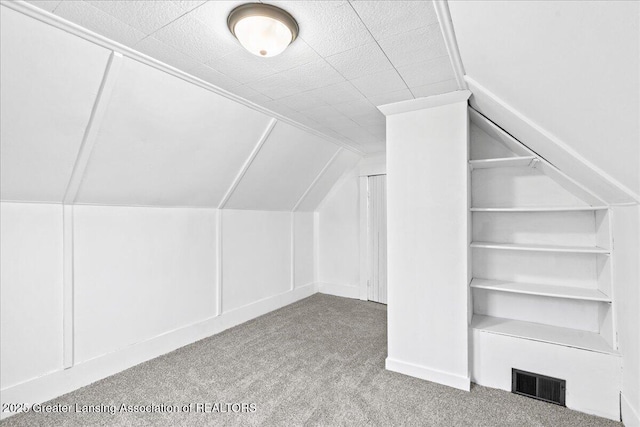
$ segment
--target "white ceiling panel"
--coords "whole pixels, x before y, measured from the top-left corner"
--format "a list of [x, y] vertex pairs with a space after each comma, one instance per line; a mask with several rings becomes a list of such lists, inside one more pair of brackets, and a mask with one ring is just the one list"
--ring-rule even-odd
[[237, 44], [225, 43], [220, 40], [215, 29], [195, 18], [190, 13], [183, 17], [165, 26], [156, 32], [153, 33], [153, 37], [159, 40], [181, 52], [204, 63], [210, 63], [240, 48]]
[[398, 91], [403, 89], [407, 89], [407, 86], [396, 70], [394, 69], [368, 75], [352, 80], [353, 85], [365, 95], [365, 96], [370, 97], [390, 92]]
[[292, 126], [279, 121], [246, 172], [225, 207], [231, 209], [274, 210], [292, 210], [295, 205], [339, 148], [335, 145]]
[[135, 45], [135, 49], [142, 53], [165, 63], [173, 67], [187, 72], [194, 69], [203, 64], [191, 57], [181, 52], [159, 40], [152, 37], [147, 37]]
[[201, 79], [209, 82], [219, 87], [224, 87], [232, 89], [242, 84], [224, 74], [208, 66], [201, 64], [190, 70], [190, 74]]
[[122, 70], [107, 109], [76, 202], [123, 205], [200, 206], [217, 206], [267, 126], [270, 118], [263, 114], [216, 94], [133, 60], [125, 59]]
[[68, 20], [78, 24], [88, 29], [105, 36], [113, 40], [128, 46], [133, 46], [145, 37], [145, 33], [138, 29], [129, 25], [122, 21], [84, 1], [63, 1], [55, 10], [56, 14]]
[[396, 68], [421, 62], [428, 61], [435, 58], [448, 55], [439, 24], [435, 24], [427, 27], [423, 27], [378, 40], [381, 47]]
[[451, 79], [455, 77], [450, 61], [448, 56], [438, 58], [423, 62], [401, 67], [397, 69], [403, 79], [410, 88], [432, 84]]
[[[41, 7], [122, 43], [179, 69], [267, 108], [274, 107], [276, 112], [349, 144], [353, 142], [344, 132], [345, 124], [343, 116], [334, 116], [335, 122], [308, 117], [305, 113], [324, 104], [333, 105], [367, 99], [373, 106], [449, 91], [450, 85], [441, 83], [454, 78], [453, 71], [436, 61], [448, 56], [432, 0], [358, 1], [329, 0], [309, 1], [269, 1], [293, 14], [300, 27], [299, 37], [283, 54], [270, 58], [257, 58], [243, 49], [227, 29], [227, 16], [232, 9], [246, 2], [241, 0], [225, 1], [183, 1], [177, 0], [137, 1], [41, 2], [33, 1]], [[384, 144], [366, 144], [380, 151], [384, 149]], [[340, 111], [350, 119], [357, 113]], [[353, 143], [355, 149], [364, 148]], [[280, 102], [271, 101], [289, 98]]]
[[0, 72], [2, 92], [0, 98], [0, 192], [2, 200], [62, 202], [83, 137], [104, 73], [110, 52], [103, 48], [2, 6], [0, 45], [2, 56], [0, 63]]
[[457, 80], [453, 79], [422, 86], [412, 87], [412, 91], [416, 97], [426, 97], [458, 90]]
[[96, 1], [90, 0], [84, 0], [94, 7], [103, 11], [123, 22], [141, 31], [146, 34], [150, 34], [158, 30], [182, 15], [186, 12], [182, 7], [172, 1], [123, 0], [112, 0], [108, 1], [100, 0]]
[[273, 99], [277, 99], [296, 94], [331, 85], [346, 80], [322, 58], [287, 71], [252, 82], [248, 85]]
[[[407, 100], [414, 99], [414, 93], [408, 89], [403, 89], [395, 91], [372, 96], [368, 98], [371, 104], [377, 106], [385, 105], [391, 103], [399, 102]], [[415, 95], [415, 97], [419, 97], [421, 95]]]
[[314, 211], [329, 192], [333, 186], [344, 173], [354, 167], [361, 158], [348, 150], [342, 150], [319, 178], [314, 185], [305, 196], [298, 206], [297, 211]]
[[327, 61], [339, 72], [347, 79], [351, 79], [378, 72], [388, 70], [394, 67], [376, 42], [361, 46], [327, 57]]
[[316, 89], [312, 91], [301, 94], [299, 95], [307, 95], [316, 97], [322, 100], [328, 105], [333, 105], [367, 99], [349, 82], [340, 82], [331, 85]]
[[255, 81], [278, 73], [276, 70], [269, 66], [269, 64], [254, 55], [249, 54], [245, 51], [237, 49], [215, 60], [209, 62], [210, 66], [231, 77], [235, 80], [243, 84], [250, 83]]
[[345, 1], [286, 1], [272, 1], [268, 3], [276, 5], [286, 10], [294, 16], [300, 26], [300, 37], [318, 53], [326, 57], [341, 52], [372, 42], [374, 39], [349, 2]]
[[398, 0], [388, 1], [373, 0], [367, 1], [361, 1], [357, 0], [350, 2], [358, 14], [373, 36], [378, 40], [408, 31], [438, 23], [437, 16], [432, 2], [421, 0], [402, 1]]

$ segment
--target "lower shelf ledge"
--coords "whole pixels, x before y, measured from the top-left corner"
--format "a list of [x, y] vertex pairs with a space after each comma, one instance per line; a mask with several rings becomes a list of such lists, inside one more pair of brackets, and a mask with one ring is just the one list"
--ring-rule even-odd
[[489, 316], [474, 314], [472, 320], [470, 327], [477, 330], [485, 332], [544, 342], [601, 353], [615, 355], [619, 356], [619, 353], [610, 347], [603, 337], [598, 333], [559, 327], [523, 321], [493, 317]]
[[598, 302], [611, 303], [611, 298], [600, 291], [596, 289], [551, 285], [494, 280], [473, 278], [471, 282], [470, 287], [474, 289], [480, 289], [499, 292], [506, 292], [527, 295], [588, 301]]

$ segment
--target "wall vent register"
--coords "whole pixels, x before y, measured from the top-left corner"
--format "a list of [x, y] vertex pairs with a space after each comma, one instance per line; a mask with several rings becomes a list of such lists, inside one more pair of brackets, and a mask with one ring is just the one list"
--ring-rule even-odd
[[565, 406], [566, 381], [559, 379], [515, 369], [512, 369], [512, 392], [518, 394], [555, 404]]

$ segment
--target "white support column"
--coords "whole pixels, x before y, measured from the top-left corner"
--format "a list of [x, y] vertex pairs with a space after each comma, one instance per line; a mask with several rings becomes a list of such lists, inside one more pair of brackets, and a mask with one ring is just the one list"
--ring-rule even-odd
[[467, 101], [470, 91], [459, 91], [452, 93], [383, 106], [379, 109], [387, 116], [388, 268], [388, 356], [385, 363], [387, 369], [465, 390], [470, 390], [468, 346], [468, 276], [468, 122]]

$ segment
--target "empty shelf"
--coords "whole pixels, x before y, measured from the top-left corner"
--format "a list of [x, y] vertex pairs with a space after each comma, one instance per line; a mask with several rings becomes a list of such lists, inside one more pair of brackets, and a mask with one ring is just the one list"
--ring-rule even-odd
[[519, 157], [497, 158], [490, 159], [474, 160], [469, 161], [470, 169], [483, 169], [487, 168], [510, 167], [529, 166], [536, 158], [533, 156], [523, 156]]
[[470, 286], [473, 288], [504, 292], [532, 295], [559, 298], [603, 302], [611, 302], [611, 298], [600, 291], [596, 289], [592, 289], [575, 287], [550, 285], [514, 282], [473, 278]]
[[473, 212], [512, 212], [516, 213], [521, 212], [525, 213], [528, 212], [562, 212], [585, 211], [595, 211], [608, 209], [608, 206], [568, 206], [564, 207], [494, 207], [490, 208], [474, 207], [470, 209]]
[[607, 249], [595, 246], [594, 247], [574, 246], [547, 245], [539, 244], [527, 244], [505, 243], [479, 242], [473, 242], [469, 245], [474, 248], [495, 249], [501, 250], [524, 251], [552, 252], [573, 253], [583, 253], [606, 254], [611, 252]]
[[479, 315], [474, 314], [471, 325], [473, 329], [479, 330], [490, 333], [509, 336], [554, 344], [602, 353], [618, 355], [608, 344], [598, 333], [522, 321]]

